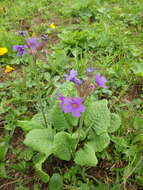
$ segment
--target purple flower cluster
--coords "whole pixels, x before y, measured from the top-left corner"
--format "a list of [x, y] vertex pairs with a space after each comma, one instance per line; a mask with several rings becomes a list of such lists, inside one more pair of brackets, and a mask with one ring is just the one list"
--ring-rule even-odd
[[68, 113], [71, 112], [74, 117], [80, 117], [81, 112], [85, 112], [85, 106], [83, 103], [83, 102], [87, 96], [91, 95], [94, 91], [97, 85], [103, 88], [109, 88], [104, 84], [107, 82], [106, 78], [100, 75], [101, 74], [96, 74], [94, 77], [94, 79], [96, 83], [94, 84], [91, 83], [91, 79], [90, 79], [92, 76], [92, 72], [93, 74], [94, 70], [93, 68], [89, 68], [88, 67], [87, 72], [88, 79], [83, 81], [83, 80], [78, 79], [77, 76], [78, 75], [77, 71], [73, 69], [71, 70], [69, 75], [65, 74], [64, 75], [66, 79], [67, 80], [71, 81], [76, 84], [76, 86], [79, 96], [83, 98], [75, 97], [63, 97], [62, 95], [58, 95], [58, 100], [60, 100], [61, 101], [60, 106], [63, 109], [64, 113]]
[[[66, 81], [67, 80], [71, 81], [79, 85], [81, 85], [83, 82], [83, 80], [77, 78], [77, 74], [78, 75], [76, 70], [73, 69], [71, 70], [69, 75], [65, 74], [64, 73], [64, 77], [66, 77]], [[101, 74], [96, 74], [94, 78], [98, 87], [99, 86], [102, 88], [109, 88], [104, 84], [107, 82], [106, 78], [100, 75]], [[94, 72], [94, 68], [88, 68], [87, 71], [88, 78], [89, 77], [92, 75], [90, 74]]]
[[[22, 55], [27, 53], [29, 51], [25, 50], [29, 48], [30, 49], [30, 53], [35, 53], [37, 48], [38, 48], [39, 44], [37, 38], [27, 38], [26, 41], [26, 45], [15, 45], [13, 46], [13, 50], [14, 50], [18, 52], [18, 56], [22, 56]], [[18, 31], [21, 32], [21, 35], [23, 31]]]
[[58, 99], [61, 101], [60, 105], [64, 112], [64, 113], [68, 113], [71, 112], [74, 117], [80, 117], [80, 113], [83, 112], [85, 112], [85, 107], [83, 103], [82, 104], [83, 100], [81, 98], [75, 97], [71, 98], [73, 97], [68, 97], [64, 98], [63, 96], [59, 95], [58, 94]]
[[27, 53], [26, 48], [28, 47], [25, 45], [14, 45], [13, 47], [13, 51], [14, 50], [18, 52], [18, 56], [22, 56], [22, 55]]
[[72, 82], [77, 84], [80, 85], [81, 85], [83, 81], [77, 78], [77, 74], [78, 75], [76, 70], [72, 69], [70, 72], [70, 75], [64, 74], [64, 75], [66, 78], [66, 80], [72, 81]]
[[29, 49], [30, 48], [31, 50], [35, 50], [39, 45], [37, 38], [33, 37], [35, 38], [28, 38], [26, 39], [26, 43]]

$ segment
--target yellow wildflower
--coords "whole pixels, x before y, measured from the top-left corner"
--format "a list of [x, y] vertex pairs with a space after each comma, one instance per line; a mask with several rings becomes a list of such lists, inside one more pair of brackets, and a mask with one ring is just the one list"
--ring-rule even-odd
[[8, 65], [7, 65], [4, 72], [7, 73], [8, 73], [15, 70], [14, 68]]
[[50, 26], [51, 29], [55, 29], [56, 27], [57, 26], [53, 23], [51, 23]]
[[0, 56], [1, 56], [8, 52], [8, 49], [6, 48], [0, 48]]

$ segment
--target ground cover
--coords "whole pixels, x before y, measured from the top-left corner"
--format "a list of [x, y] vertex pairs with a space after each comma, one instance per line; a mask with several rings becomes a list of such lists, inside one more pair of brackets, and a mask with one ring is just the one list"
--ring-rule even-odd
[[21, 190], [97, 190], [139, 190], [143, 189], [143, 109], [143, 38], [143, 0], [61, 0], [6, 0], [0, 0], [0, 101], [0, 189]]

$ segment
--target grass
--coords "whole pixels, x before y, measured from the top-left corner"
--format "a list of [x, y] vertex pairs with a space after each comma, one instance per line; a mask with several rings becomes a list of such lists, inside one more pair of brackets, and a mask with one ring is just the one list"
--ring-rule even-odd
[[[63, 189], [68, 190], [83, 190], [102, 189], [113, 190], [117, 189], [132, 190], [143, 189], [143, 183], [142, 149], [143, 141], [142, 137], [143, 115], [143, 58], [142, 54], [143, 50], [143, 0], [107, 0], [60, 0], [26, 0], [22, 1], [18, 0], [0, 0], [0, 43], [0, 47], [8, 47], [8, 53], [0, 57], [0, 131], [0, 189], [29, 190], [48, 190], [48, 184], [42, 180], [34, 169], [32, 159], [38, 159], [35, 152], [23, 144], [25, 133], [18, 126], [18, 120], [30, 120], [33, 116], [39, 112], [40, 107], [39, 98], [41, 100], [44, 111], [50, 104], [50, 96], [63, 82], [63, 74], [74, 68], [78, 71], [80, 79], [86, 76], [85, 70], [89, 67], [93, 67], [108, 79], [108, 89], [98, 89], [94, 95], [96, 99], [108, 99], [108, 106], [112, 112], [118, 113], [122, 119], [121, 127], [111, 136], [111, 143], [103, 152], [97, 153], [99, 162], [96, 167], [81, 167], [75, 164], [71, 161], [67, 162], [56, 158], [51, 157], [43, 163], [43, 167], [44, 171], [50, 174], [50, 178], [55, 173], [60, 173], [57, 184], [63, 178]], [[48, 39], [46, 47], [38, 60], [35, 70], [32, 64], [32, 58], [28, 55], [19, 58], [12, 49], [12, 46], [18, 44], [24, 44], [24, 39], [16, 34], [20, 30], [26, 31], [29, 37], [35, 36], [41, 39], [41, 34], [46, 34]], [[4, 72], [6, 65], [11, 65], [15, 70], [9, 73]], [[55, 29], [50, 28], [51, 23], [56, 25]], [[56, 186], [53, 190], [59, 190]]]

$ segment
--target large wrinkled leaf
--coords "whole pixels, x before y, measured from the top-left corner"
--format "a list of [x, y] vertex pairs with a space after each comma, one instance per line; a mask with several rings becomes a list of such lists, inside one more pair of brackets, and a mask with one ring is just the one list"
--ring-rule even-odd
[[91, 134], [90, 139], [88, 143], [87, 144], [93, 147], [94, 151], [96, 152], [100, 152], [104, 150], [109, 144], [110, 142], [110, 138], [108, 134], [109, 133], [104, 133], [100, 135], [95, 134], [97, 133], [92, 133], [92, 136]]
[[23, 131], [28, 132], [32, 130], [33, 129], [40, 129], [44, 128], [43, 125], [42, 125], [39, 123], [35, 121], [30, 120], [32, 121], [28, 121], [24, 120], [26, 121], [20, 121], [19, 119], [18, 124], [18, 125], [21, 129], [22, 128]]
[[114, 132], [119, 128], [121, 124], [121, 120], [120, 116], [114, 113], [111, 113], [111, 117], [110, 126], [108, 128], [108, 132], [110, 133]]
[[48, 129], [35, 129], [31, 131], [26, 135], [26, 139], [24, 141], [25, 144], [30, 147], [34, 150], [39, 152], [48, 156], [49, 155], [52, 153], [52, 148], [54, 137], [54, 131], [50, 128]]
[[95, 153], [94, 148], [93, 146], [89, 144], [85, 144], [84, 148], [83, 148], [76, 152], [75, 159], [74, 158], [75, 163], [83, 166], [96, 166], [98, 161], [97, 160]]
[[103, 134], [101, 133], [107, 132], [108, 129], [110, 125], [110, 112], [107, 106], [107, 102], [106, 100], [102, 100], [102, 101], [93, 102], [88, 105], [87, 108], [86, 112], [85, 113], [85, 121], [84, 119], [86, 127], [92, 127], [98, 135]]
[[51, 121], [55, 129], [57, 129], [59, 131], [64, 130], [70, 128], [70, 125], [68, 123], [62, 110], [60, 107], [59, 103], [56, 103], [51, 110], [49, 114], [50, 121]]
[[60, 132], [56, 134], [54, 138], [53, 149], [53, 151], [54, 155], [58, 157], [63, 160], [67, 160], [67, 161], [71, 159], [71, 154], [73, 149], [74, 149], [76, 141], [69, 133], [64, 132]]

